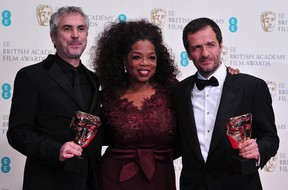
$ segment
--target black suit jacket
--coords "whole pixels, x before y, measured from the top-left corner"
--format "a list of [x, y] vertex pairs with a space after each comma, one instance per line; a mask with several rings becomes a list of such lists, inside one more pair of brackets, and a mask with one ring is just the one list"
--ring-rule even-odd
[[[7, 134], [8, 140], [11, 146], [26, 156], [27, 156], [25, 167], [23, 189], [26, 190], [52, 190], [75, 190], [84, 189], [85, 184], [89, 183], [93, 190], [97, 189], [96, 171], [98, 166], [98, 161], [101, 155], [101, 138], [99, 132], [86, 149], [87, 157], [87, 161], [81, 161], [77, 158], [73, 158], [63, 162], [59, 162], [59, 152], [62, 145], [66, 142], [72, 140], [71, 134], [69, 126], [72, 116], [76, 111], [83, 110], [78, 102], [76, 95], [72, 87], [64, 73], [56, 62], [58, 60], [55, 55], [50, 55], [40, 63], [22, 68], [16, 75], [9, 122], [9, 126]], [[93, 99], [89, 108], [89, 112], [98, 116], [100, 105], [98, 91], [99, 90], [98, 79], [94, 73], [85, 68], [84, 69], [90, 81], [93, 94]]]
[[181, 172], [180, 185], [180, 190], [257, 190], [262, 189], [255, 159], [244, 162], [244, 167], [249, 167], [249, 174], [243, 174], [238, 167], [237, 162], [234, 157], [238, 155], [239, 151], [232, 148], [231, 144], [226, 135], [226, 129], [225, 124], [229, 118], [247, 113], [252, 113], [253, 117], [252, 130], [252, 138], [257, 139], [257, 143], [260, 151], [260, 167], [262, 168], [269, 159], [276, 154], [279, 144], [279, 139], [277, 135], [271, 98], [267, 85], [264, 81], [253, 76], [242, 74], [235, 75], [227, 74], [224, 84], [223, 90], [213, 132], [209, 151], [206, 163], [204, 161], [201, 152], [197, 134], [191, 100], [191, 92], [195, 82], [196, 75], [191, 76], [176, 85], [173, 91], [173, 103], [175, 108], [178, 130], [178, 138], [176, 148], [181, 154], [183, 167]]

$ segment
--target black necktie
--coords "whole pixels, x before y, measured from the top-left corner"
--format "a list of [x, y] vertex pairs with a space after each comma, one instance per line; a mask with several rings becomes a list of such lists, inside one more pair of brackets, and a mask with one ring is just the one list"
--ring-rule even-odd
[[208, 80], [206, 80], [196, 79], [196, 85], [199, 90], [203, 90], [205, 87], [206, 86], [218, 86], [219, 84], [217, 79], [213, 76]]
[[81, 88], [80, 83], [79, 72], [77, 68], [74, 68], [73, 71], [74, 76], [73, 81], [74, 89], [76, 93], [78, 99], [82, 107], [83, 105], [83, 100]]

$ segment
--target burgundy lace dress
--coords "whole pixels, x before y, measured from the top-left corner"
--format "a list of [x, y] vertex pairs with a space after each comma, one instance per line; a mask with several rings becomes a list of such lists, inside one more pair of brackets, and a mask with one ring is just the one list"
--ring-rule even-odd
[[175, 183], [175, 177], [172, 154], [173, 152], [172, 146], [175, 136], [174, 114], [171, 109], [170, 99], [166, 90], [162, 89], [157, 91], [150, 98], [145, 100], [144, 104], [141, 110], [126, 99], [121, 99], [117, 95], [109, 93], [103, 93], [102, 121], [103, 123], [102, 127], [104, 139], [108, 140], [109, 146], [102, 158], [99, 174], [100, 177], [101, 189], [106, 190], [176, 190]]

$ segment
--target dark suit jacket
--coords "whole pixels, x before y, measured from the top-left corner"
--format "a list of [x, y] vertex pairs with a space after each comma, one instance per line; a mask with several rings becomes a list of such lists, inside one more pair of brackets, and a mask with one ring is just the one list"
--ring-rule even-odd
[[[86, 149], [87, 156], [87, 160], [82, 162], [77, 158], [68, 159], [68, 161], [62, 162], [59, 161], [59, 152], [62, 145], [66, 142], [72, 140], [71, 134], [69, 126], [73, 115], [76, 111], [83, 110], [77, 101], [76, 95], [72, 87], [67, 78], [57, 63], [56, 55], [50, 55], [40, 63], [22, 68], [17, 74], [15, 79], [13, 96], [9, 121], [9, 126], [7, 134], [8, 140], [11, 146], [26, 156], [27, 156], [25, 167], [23, 189], [28, 190], [67, 190], [75, 190], [84, 189], [85, 184], [89, 183], [93, 190], [97, 189], [96, 171], [99, 159], [101, 155], [101, 143], [100, 132], [96, 136]], [[93, 94], [93, 99], [89, 108], [89, 112], [98, 116], [100, 104], [98, 96], [99, 88], [98, 79], [94, 73], [85, 68], [85, 71], [89, 77]], [[89, 170], [89, 175], [87, 176], [87, 170]], [[89, 168], [87, 164], [89, 161]]]
[[175, 86], [173, 93], [173, 103], [175, 107], [178, 130], [178, 138], [176, 150], [180, 151], [183, 166], [180, 179], [180, 190], [257, 190], [262, 189], [260, 180], [255, 160], [245, 161], [243, 167], [248, 167], [248, 174], [241, 173], [237, 160], [232, 157], [238, 155], [240, 151], [232, 149], [231, 144], [226, 135], [226, 130], [225, 123], [229, 118], [247, 113], [252, 113], [253, 117], [252, 128], [252, 138], [256, 138], [260, 153], [260, 167], [262, 168], [269, 159], [276, 154], [279, 144], [279, 139], [277, 135], [271, 98], [267, 85], [264, 81], [253, 76], [242, 74], [235, 75], [227, 74], [216, 119], [209, 152], [206, 163], [204, 162], [199, 145], [191, 101], [191, 93], [196, 76], [194, 75], [187, 78]]

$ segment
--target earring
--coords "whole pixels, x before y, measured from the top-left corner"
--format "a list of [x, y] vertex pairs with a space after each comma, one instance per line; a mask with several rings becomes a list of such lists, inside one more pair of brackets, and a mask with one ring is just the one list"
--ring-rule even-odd
[[127, 73], [127, 70], [125, 65], [124, 68], [124, 73]]

